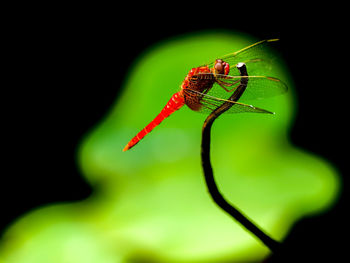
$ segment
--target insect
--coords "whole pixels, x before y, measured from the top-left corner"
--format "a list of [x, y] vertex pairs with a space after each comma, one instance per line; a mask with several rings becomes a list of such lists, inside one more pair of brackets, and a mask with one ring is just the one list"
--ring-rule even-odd
[[127, 151], [134, 146], [146, 135], [162, 122], [166, 118], [186, 104], [191, 109], [199, 112], [210, 113], [220, 106], [224, 103], [232, 103], [232, 106], [225, 112], [230, 113], [238, 113], [249, 112], [274, 114], [272, 112], [250, 105], [228, 99], [239, 88], [244, 88], [242, 98], [249, 99], [261, 99], [281, 94], [287, 91], [287, 86], [279, 79], [265, 75], [272, 69], [273, 59], [271, 53], [263, 51], [269, 44], [279, 39], [270, 39], [268, 40], [263, 40], [233, 53], [224, 56], [210, 63], [191, 69], [185, 78], [181, 85], [181, 89], [172, 96], [161, 112], [126, 145], [123, 151]]

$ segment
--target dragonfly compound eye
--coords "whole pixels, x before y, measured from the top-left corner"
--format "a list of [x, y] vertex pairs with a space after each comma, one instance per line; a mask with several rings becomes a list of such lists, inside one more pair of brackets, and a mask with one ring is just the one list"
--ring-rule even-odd
[[217, 59], [215, 63], [214, 69], [215, 67], [215, 72], [218, 74], [223, 74], [224, 72], [224, 63], [221, 59]]

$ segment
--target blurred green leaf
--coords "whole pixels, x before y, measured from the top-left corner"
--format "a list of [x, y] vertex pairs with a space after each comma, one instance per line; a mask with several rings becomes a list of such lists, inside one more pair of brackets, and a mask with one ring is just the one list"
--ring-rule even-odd
[[[79, 152], [79, 162], [82, 172], [93, 186], [99, 187], [92, 197], [80, 203], [53, 205], [35, 210], [17, 220], [6, 232], [1, 244], [1, 258], [6, 262], [129, 262], [133, 260], [166, 262], [171, 261], [193, 262], [229, 260], [237, 261], [262, 260], [269, 252], [265, 247], [213, 203], [206, 189], [200, 164], [200, 139], [202, 125], [206, 116], [195, 113], [185, 107], [168, 118], [130, 151], [121, 152], [126, 143], [158, 114], [174, 92], [178, 91], [182, 81], [190, 69], [209, 60], [240, 49], [257, 41], [248, 36], [230, 32], [204, 32], [175, 38], [162, 42], [146, 51], [135, 62], [125, 82], [122, 93], [109, 113], [82, 141]], [[277, 112], [273, 117], [259, 114], [242, 114], [222, 116], [214, 125], [212, 132], [212, 161], [218, 185], [225, 197], [234, 204], [275, 239], [282, 241], [294, 223], [302, 217], [325, 210], [335, 201], [339, 187], [339, 180], [334, 169], [325, 160], [297, 148], [288, 141], [288, 131], [292, 124], [295, 104], [291, 77], [282, 63], [274, 74], [287, 83], [290, 89], [287, 95], [259, 101], [253, 105]]]

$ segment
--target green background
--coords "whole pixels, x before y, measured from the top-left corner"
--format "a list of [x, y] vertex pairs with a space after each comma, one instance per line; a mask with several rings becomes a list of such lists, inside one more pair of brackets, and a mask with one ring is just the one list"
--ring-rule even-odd
[[[78, 160], [82, 174], [95, 189], [92, 196], [81, 202], [40, 207], [21, 217], [9, 227], [0, 244], [0, 259], [6, 262], [130, 262], [136, 261], [183, 262], [262, 260], [270, 251], [215, 205], [207, 192], [200, 163], [200, 145], [202, 124], [206, 116], [194, 112], [185, 107], [172, 115], [130, 151], [122, 152], [123, 147], [132, 137], [155, 117], [173, 94], [179, 90], [181, 82], [191, 68], [224, 54], [234, 52], [259, 40], [246, 35], [226, 32], [203, 32], [166, 40], [145, 51], [134, 63], [124, 81], [122, 92], [106, 116], [82, 139], [78, 153]], [[297, 103], [294, 98], [292, 77], [281, 61], [281, 65], [274, 73], [289, 85], [288, 94], [261, 101], [253, 102], [255, 106], [274, 111], [276, 115], [247, 114], [224, 115], [215, 122], [212, 131], [212, 162], [216, 180], [224, 196], [241, 210], [275, 239], [283, 240], [294, 223], [303, 216], [321, 212], [330, 207], [336, 198], [340, 183], [335, 171], [325, 160], [295, 147], [288, 141], [288, 132], [292, 124]]]

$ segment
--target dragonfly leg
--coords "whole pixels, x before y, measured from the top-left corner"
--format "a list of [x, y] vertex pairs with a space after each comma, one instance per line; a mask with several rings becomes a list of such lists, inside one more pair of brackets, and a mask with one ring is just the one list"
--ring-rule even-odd
[[220, 86], [221, 87], [227, 92], [231, 92], [235, 90], [238, 87], [235, 87], [231, 89], [227, 89], [225, 86], [229, 87], [233, 87], [232, 86], [237, 84], [241, 82], [238, 80], [232, 83], [227, 83], [223, 81], [219, 80], [217, 80], [217, 82]]

